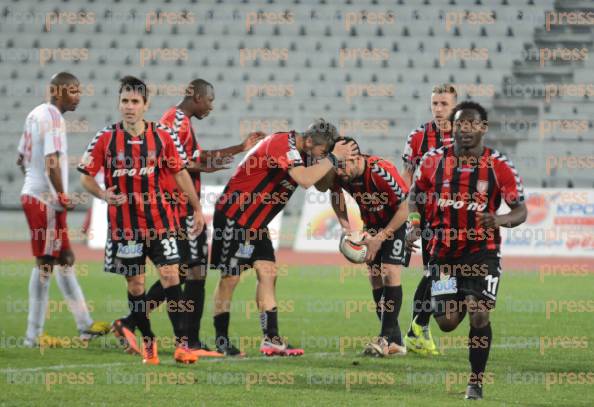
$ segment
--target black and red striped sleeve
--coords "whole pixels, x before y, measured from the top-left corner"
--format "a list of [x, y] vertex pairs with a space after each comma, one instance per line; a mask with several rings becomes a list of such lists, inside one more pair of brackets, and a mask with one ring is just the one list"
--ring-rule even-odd
[[94, 176], [103, 168], [106, 156], [107, 146], [112, 135], [111, 129], [105, 128], [96, 134], [89, 144], [77, 167], [78, 171], [87, 175]]
[[394, 165], [384, 160], [380, 160], [373, 163], [371, 169], [371, 176], [372, 180], [378, 189], [383, 193], [387, 194], [388, 200], [389, 203], [397, 206], [406, 200], [409, 190], [407, 185], [401, 177]]
[[501, 191], [503, 200], [509, 205], [514, 205], [525, 201], [523, 182], [513, 163], [504, 155], [496, 151], [494, 151], [492, 155], [494, 171], [497, 183]]
[[403, 153], [402, 158], [404, 163], [404, 167], [409, 171], [414, 172], [418, 165], [422, 157], [421, 147], [424, 134], [424, 127], [419, 127], [411, 132], [407, 138], [406, 144]]

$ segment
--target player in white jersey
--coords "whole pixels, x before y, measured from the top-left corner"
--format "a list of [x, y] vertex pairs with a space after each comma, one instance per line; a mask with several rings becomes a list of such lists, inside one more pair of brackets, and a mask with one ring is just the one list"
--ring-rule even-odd
[[66, 211], [74, 207], [67, 194], [68, 188], [68, 168], [66, 124], [62, 114], [67, 111], [74, 111], [80, 100], [80, 83], [74, 75], [64, 72], [53, 75], [50, 84], [50, 102], [39, 105], [28, 114], [24, 128], [24, 132], [19, 142], [17, 163], [26, 175], [21, 194], [21, 202], [30, 228], [32, 250], [36, 260], [29, 283], [29, 298], [28, 321], [25, 342], [25, 346], [63, 346], [63, 341], [42, 334], [48, 303], [49, 278], [55, 265], [57, 283], [74, 317], [82, 339], [88, 339], [108, 332], [110, 327], [106, 322], [94, 322], [90, 316], [86, 302], [74, 270], [74, 255], [70, 246], [66, 221]]

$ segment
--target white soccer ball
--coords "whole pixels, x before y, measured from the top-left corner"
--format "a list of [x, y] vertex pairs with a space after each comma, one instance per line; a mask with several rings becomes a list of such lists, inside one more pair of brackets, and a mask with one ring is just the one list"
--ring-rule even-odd
[[360, 264], [365, 262], [366, 255], [368, 250], [367, 246], [361, 243], [365, 237], [365, 233], [357, 231], [354, 231], [347, 234], [343, 234], [341, 237], [339, 247], [340, 252], [351, 262], [356, 264]]

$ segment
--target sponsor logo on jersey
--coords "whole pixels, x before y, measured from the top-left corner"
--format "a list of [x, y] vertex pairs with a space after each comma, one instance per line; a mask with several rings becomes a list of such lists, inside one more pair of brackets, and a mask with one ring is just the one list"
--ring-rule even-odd
[[150, 166], [152, 167], [143, 167], [139, 169], [134, 168], [126, 169], [128, 168], [120, 169], [116, 169], [112, 174], [113, 177], [118, 177], [127, 175], [128, 176], [134, 176], [138, 174], [140, 176], [153, 174], [155, 170], [155, 166]]
[[488, 188], [488, 181], [484, 180], [478, 180], [477, 183], [476, 187], [478, 192], [482, 194], [487, 192]]
[[470, 202], [460, 201], [456, 201], [449, 199], [440, 198], [438, 201], [438, 206], [443, 209], [450, 207], [454, 209], [460, 209], [466, 206], [466, 209], [470, 211], [478, 211], [482, 212], [486, 209], [487, 205], [486, 203]]

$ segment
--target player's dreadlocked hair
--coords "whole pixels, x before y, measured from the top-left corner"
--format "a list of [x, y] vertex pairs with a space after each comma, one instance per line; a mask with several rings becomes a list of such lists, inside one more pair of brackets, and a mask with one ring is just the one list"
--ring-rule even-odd
[[307, 137], [311, 137], [315, 145], [327, 145], [329, 151], [331, 151], [335, 143], [340, 136], [337, 129], [334, 125], [329, 122], [325, 121], [323, 118], [319, 118], [309, 125], [307, 129], [304, 134]]
[[147, 102], [148, 96], [148, 89], [146, 84], [142, 80], [137, 78], [133, 76], [124, 76], [120, 81], [120, 85], [119, 94], [121, 95], [122, 92], [127, 91], [135, 92], [141, 94], [145, 103]]

